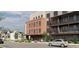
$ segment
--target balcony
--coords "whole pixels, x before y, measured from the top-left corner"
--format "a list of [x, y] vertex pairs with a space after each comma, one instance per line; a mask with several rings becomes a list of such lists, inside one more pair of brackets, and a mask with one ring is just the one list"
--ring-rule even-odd
[[66, 35], [71, 34], [69, 35], [79, 34], [79, 32], [66, 32], [54, 33], [53, 32], [49, 34], [54, 35]]
[[56, 22], [52, 22], [51, 20], [50, 25], [51, 26], [59, 26], [71, 24], [78, 24], [79, 22], [79, 20], [69, 20], [67, 21]]
[[79, 13], [77, 14], [75, 14], [71, 13], [73, 14], [64, 15], [57, 17], [51, 17], [50, 19], [50, 23], [51, 25], [49, 26], [58, 26], [63, 25], [72, 24], [79, 23]]
[[72, 28], [68, 27], [70, 28], [66, 28], [62, 29], [64, 28], [59, 28], [59, 32], [58, 29], [52, 28], [50, 32], [50, 34], [58, 34], [71, 33], [79, 33], [79, 28]]

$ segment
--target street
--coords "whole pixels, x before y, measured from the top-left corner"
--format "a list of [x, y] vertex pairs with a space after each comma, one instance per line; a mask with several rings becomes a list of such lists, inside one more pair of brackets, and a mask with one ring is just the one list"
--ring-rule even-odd
[[7, 41], [4, 43], [4, 47], [7, 48], [50, 48], [47, 44], [41, 43], [43, 44], [39, 43], [22, 43], [11, 41]]
[[[22, 43], [11, 41], [5, 41], [5, 43], [0, 45], [3, 45], [3, 48], [60, 48], [62, 47], [51, 46], [51, 47], [47, 45], [49, 44], [45, 43]], [[74, 45], [76, 44], [69, 44], [68, 47], [64, 47], [67, 48], [79, 48], [79, 44]]]

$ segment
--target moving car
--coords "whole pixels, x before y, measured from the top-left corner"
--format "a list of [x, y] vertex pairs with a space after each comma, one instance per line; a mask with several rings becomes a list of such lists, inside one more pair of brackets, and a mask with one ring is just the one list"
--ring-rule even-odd
[[2, 40], [0, 37], [0, 44], [4, 44], [3, 38]]
[[68, 46], [68, 42], [66, 41], [63, 40], [65, 39], [55, 39], [54, 41], [49, 43], [48, 45], [51, 46], [55, 46], [66, 47]]

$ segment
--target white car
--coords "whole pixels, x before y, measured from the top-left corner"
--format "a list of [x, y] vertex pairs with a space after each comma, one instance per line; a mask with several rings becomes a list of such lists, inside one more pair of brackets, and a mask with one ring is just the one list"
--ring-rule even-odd
[[49, 43], [48, 45], [51, 46], [56, 46], [67, 47], [68, 46], [68, 42], [66, 41], [63, 40], [65, 39], [55, 39], [54, 41]]

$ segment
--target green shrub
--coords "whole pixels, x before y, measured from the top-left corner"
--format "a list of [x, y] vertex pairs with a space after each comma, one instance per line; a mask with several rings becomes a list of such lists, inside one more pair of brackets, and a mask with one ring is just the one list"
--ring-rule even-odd
[[69, 43], [79, 44], [79, 38], [75, 38], [75, 39], [70, 40]]
[[46, 34], [48, 33], [44, 33], [42, 37], [43, 41], [44, 41], [48, 42], [53, 40], [53, 38], [49, 35]]
[[19, 42], [21, 40], [15, 40], [15, 42]]
[[17, 40], [14, 42], [20, 42], [18, 43], [27, 42], [29, 41], [26, 39], [20, 39], [22, 40]]
[[73, 43], [70, 39], [68, 42], [69, 43]]
[[26, 43], [29, 41], [27, 40], [23, 41]]
[[32, 40], [28, 40], [28, 43], [31, 43]]

